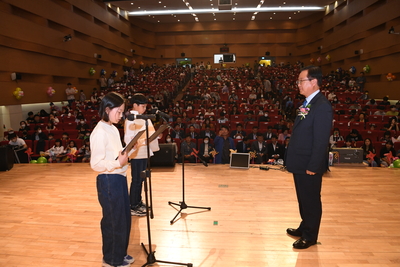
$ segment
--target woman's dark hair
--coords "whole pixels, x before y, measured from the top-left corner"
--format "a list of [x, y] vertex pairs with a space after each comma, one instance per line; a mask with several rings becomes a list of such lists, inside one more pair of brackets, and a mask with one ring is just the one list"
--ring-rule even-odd
[[99, 109], [99, 114], [100, 118], [106, 122], [110, 121], [109, 120], [109, 117], [106, 111], [107, 107], [111, 110], [114, 108], [122, 106], [124, 104], [125, 100], [122, 95], [119, 94], [115, 92], [109, 92], [111, 93], [106, 94], [102, 100], [101, 101]]
[[317, 66], [311, 65], [303, 68], [301, 71], [308, 71], [307, 77], [309, 78], [307, 79], [317, 79], [318, 86], [321, 87], [322, 85], [322, 79], [323, 75], [322, 74], [322, 70]]
[[54, 144], [57, 144], [55, 143], [59, 142], [61, 147], [62, 144], [62, 141], [60, 139], [56, 139]]

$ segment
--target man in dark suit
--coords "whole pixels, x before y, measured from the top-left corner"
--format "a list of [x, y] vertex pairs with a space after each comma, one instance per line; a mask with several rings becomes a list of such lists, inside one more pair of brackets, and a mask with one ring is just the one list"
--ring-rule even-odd
[[273, 159], [276, 161], [281, 158], [282, 158], [282, 153], [281, 155], [282, 149], [282, 145], [278, 143], [278, 139], [276, 135], [272, 135], [271, 140], [270, 138], [271, 142], [267, 144], [268, 158], [269, 159]]
[[301, 238], [293, 243], [295, 249], [304, 249], [316, 244], [318, 237], [322, 213], [321, 192], [322, 176], [328, 167], [328, 147], [333, 115], [331, 104], [319, 90], [322, 84], [322, 72], [320, 68], [315, 66], [309, 66], [301, 70], [297, 83], [299, 88], [299, 92], [306, 97], [305, 102], [299, 109], [293, 128], [290, 142], [287, 149], [286, 158], [285, 163], [288, 171], [293, 173], [300, 214], [302, 220], [298, 228], [287, 228], [287, 234]]
[[267, 144], [264, 140], [263, 134], [259, 133], [257, 135], [257, 140], [252, 143], [251, 147], [251, 151], [254, 151], [256, 154], [255, 160], [255, 164], [262, 164], [266, 158], [267, 152]]
[[238, 142], [236, 147], [237, 149], [237, 153], [249, 153], [251, 148], [251, 146], [250, 141], [246, 138], [248, 137], [244, 137], [241, 141]]
[[182, 129], [180, 128], [179, 124], [175, 124], [174, 127], [174, 128], [171, 132], [171, 137], [173, 138], [184, 139], [184, 133]]
[[216, 133], [214, 131], [210, 130], [210, 125], [206, 125], [204, 130], [200, 132], [200, 138], [204, 139], [205, 137], [209, 137], [211, 139], [215, 139], [216, 135]]

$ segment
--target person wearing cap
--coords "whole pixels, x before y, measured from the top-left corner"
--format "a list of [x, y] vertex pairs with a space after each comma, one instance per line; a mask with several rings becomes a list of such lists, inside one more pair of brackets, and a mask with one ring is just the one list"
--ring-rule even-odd
[[[134, 149], [131, 150], [128, 155], [131, 163], [131, 175], [132, 177], [130, 189], [130, 195], [131, 215], [136, 216], [146, 216], [146, 207], [142, 200], [142, 186], [143, 180], [140, 175], [147, 167], [148, 160], [146, 140], [146, 132], [144, 132], [137, 142]], [[124, 133], [125, 131], [124, 140], [127, 145], [136, 135], [140, 130], [146, 130], [145, 120], [141, 119], [136, 119], [132, 121], [126, 119], [124, 126]], [[137, 93], [131, 97], [130, 102], [132, 106], [131, 114], [142, 115], [146, 111], [148, 100], [143, 94]], [[157, 138], [150, 143], [149, 151], [150, 155], [148, 156], [153, 156], [153, 152], [158, 151], [159, 149], [158, 140]], [[152, 121], [148, 119], [148, 136], [150, 137], [155, 131]]]

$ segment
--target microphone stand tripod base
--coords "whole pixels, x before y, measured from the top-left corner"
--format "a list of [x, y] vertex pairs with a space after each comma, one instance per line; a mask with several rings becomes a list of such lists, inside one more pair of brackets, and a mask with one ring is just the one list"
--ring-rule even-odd
[[144, 250], [147, 255], [147, 262], [143, 265], [141, 266], [144, 267], [148, 265], [151, 265], [157, 262], [159, 263], [163, 263], [175, 265], [184, 265], [188, 267], [193, 267], [193, 264], [191, 263], [184, 263], [172, 262], [166, 261], [156, 260], [155, 255], [155, 251], [152, 251], [150, 254], [143, 243], [141, 243], [142, 246]]
[[180, 204], [169, 201], [168, 204], [171, 205], [178, 206], [180, 208], [178, 212], [175, 216], [170, 222], [170, 224], [173, 224], [176, 218], [182, 211], [183, 210], [188, 208], [192, 208], [201, 209], [211, 210], [211, 207], [201, 207], [193, 206], [189, 206], [183, 201], [178, 203]]

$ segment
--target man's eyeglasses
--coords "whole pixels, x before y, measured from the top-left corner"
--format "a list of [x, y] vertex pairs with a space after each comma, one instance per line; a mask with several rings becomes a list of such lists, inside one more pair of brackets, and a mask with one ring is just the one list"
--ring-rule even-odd
[[313, 79], [308, 79], [310, 78], [307, 79], [297, 80], [296, 83], [298, 86], [301, 82], [306, 81], [310, 81]]

